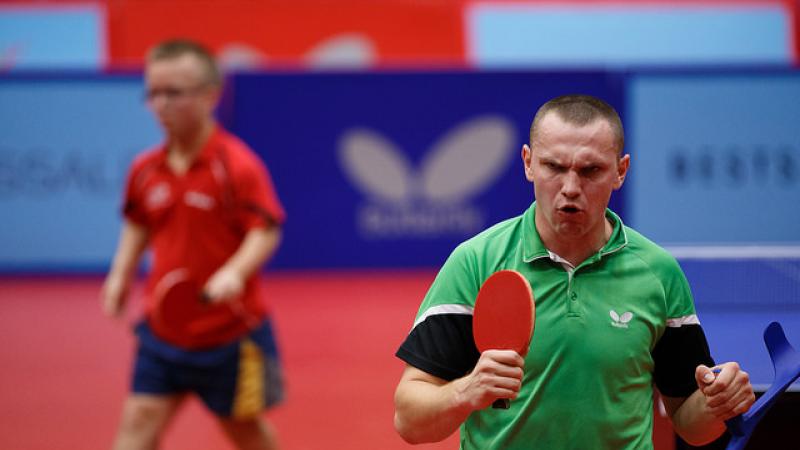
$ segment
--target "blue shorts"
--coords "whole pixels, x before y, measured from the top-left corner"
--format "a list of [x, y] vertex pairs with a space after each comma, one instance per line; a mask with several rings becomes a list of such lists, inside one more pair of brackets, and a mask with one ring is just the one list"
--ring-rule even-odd
[[245, 419], [255, 417], [265, 409], [279, 403], [283, 398], [282, 372], [270, 321], [266, 320], [257, 328], [239, 340], [219, 347], [201, 350], [185, 350], [167, 343], [155, 336], [144, 321], [135, 328], [139, 342], [133, 373], [132, 392], [142, 394], [169, 395], [187, 393], [196, 393], [206, 406], [218, 416], [237, 419]]

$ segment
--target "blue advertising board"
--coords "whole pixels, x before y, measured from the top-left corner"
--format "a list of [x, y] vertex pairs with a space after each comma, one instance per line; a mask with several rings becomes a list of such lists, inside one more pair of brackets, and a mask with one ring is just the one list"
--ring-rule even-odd
[[[458, 243], [495, 223], [523, 212], [533, 200], [533, 187], [525, 180], [520, 156], [535, 111], [542, 103], [558, 95], [579, 92], [601, 96], [624, 113], [622, 77], [596, 72], [548, 73], [510, 73], [443, 72], [439, 73], [345, 73], [240, 75], [233, 78], [229, 97], [222, 108], [224, 122], [258, 152], [267, 163], [288, 213], [283, 245], [272, 265], [279, 267], [343, 267], [366, 268], [434, 267], [440, 265]], [[622, 200], [618, 192], [611, 207], [621, 211]]]
[[140, 77], [118, 76], [93, 76], [37, 77], [12, 76], [0, 78], [0, 172], [0, 272], [63, 271], [103, 271], [112, 256], [120, 228], [121, 193], [128, 164], [137, 152], [158, 142], [160, 133], [142, 101], [143, 86]]
[[[266, 160], [288, 213], [284, 241], [271, 267], [284, 268], [380, 268], [431, 267], [440, 265], [457, 244], [490, 225], [523, 212], [533, 199], [533, 187], [524, 180], [520, 155], [535, 110], [550, 97], [575, 91], [601, 96], [620, 109], [624, 106], [622, 77], [594, 72], [552, 73], [445, 73], [345, 73], [233, 75], [219, 112], [222, 123], [249, 143]], [[0, 272], [101, 272], [107, 268], [118, 238], [122, 189], [127, 167], [135, 154], [161, 140], [159, 129], [142, 101], [141, 77], [109, 75], [31, 76], [20, 75], [0, 77], [0, 120], [4, 131], [0, 137]], [[611, 205], [622, 213], [622, 197], [618, 194]]]
[[782, 71], [663, 73], [641, 73], [631, 76], [628, 93], [629, 147], [633, 155], [630, 188], [627, 194], [630, 223], [661, 244], [722, 245], [764, 244], [779, 245], [800, 243], [800, 99], [800, 72]]

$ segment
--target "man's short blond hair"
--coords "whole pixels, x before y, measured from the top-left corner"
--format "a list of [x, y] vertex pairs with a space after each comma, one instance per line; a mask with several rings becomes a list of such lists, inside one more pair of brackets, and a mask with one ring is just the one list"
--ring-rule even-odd
[[194, 55], [200, 61], [204, 68], [206, 82], [211, 85], [220, 86], [223, 80], [222, 74], [216, 61], [213, 55], [209, 49], [198, 42], [186, 39], [173, 39], [158, 44], [149, 50], [146, 59], [148, 63], [164, 60], [175, 59], [187, 54]]
[[599, 119], [605, 120], [610, 126], [615, 136], [616, 150], [621, 157], [624, 146], [624, 129], [620, 118], [616, 110], [606, 102], [598, 98], [588, 95], [573, 94], [557, 97], [547, 102], [539, 108], [533, 120], [530, 130], [530, 143], [533, 145], [535, 135], [541, 122], [546, 115], [553, 112], [566, 123], [578, 126], [585, 126]]

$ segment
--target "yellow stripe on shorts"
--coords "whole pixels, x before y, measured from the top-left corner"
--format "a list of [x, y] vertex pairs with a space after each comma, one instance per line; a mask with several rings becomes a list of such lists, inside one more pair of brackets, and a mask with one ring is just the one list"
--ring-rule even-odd
[[263, 353], [253, 341], [246, 339], [240, 345], [239, 371], [235, 396], [232, 411], [232, 417], [241, 419], [254, 417], [264, 409], [265, 395], [265, 363]]

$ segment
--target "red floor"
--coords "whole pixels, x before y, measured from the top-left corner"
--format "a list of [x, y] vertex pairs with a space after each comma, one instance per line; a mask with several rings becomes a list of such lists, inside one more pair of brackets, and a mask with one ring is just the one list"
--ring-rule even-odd
[[[392, 394], [404, 364], [392, 355], [411, 326], [419, 302], [435, 274], [431, 272], [375, 273], [282, 273], [268, 275], [266, 284], [273, 308], [288, 381], [287, 403], [266, 415], [278, 429], [284, 450], [349, 449], [391, 450], [413, 448], [401, 441], [392, 428]], [[127, 323], [116, 323], [102, 316], [97, 302], [100, 278], [28, 278], [21, 280], [0, 278], [0, 408], [0, 449], [107, 449], [117, 423], [127, 383], [133, 341]], [[196, 402], [192, 401], [176, 420], [165, 442], [164, 449], [223, 449], [230, 448], [213, 423]], [[458, 448], [457, 435], [442, 443], [415, 447], [425, 450]]]

